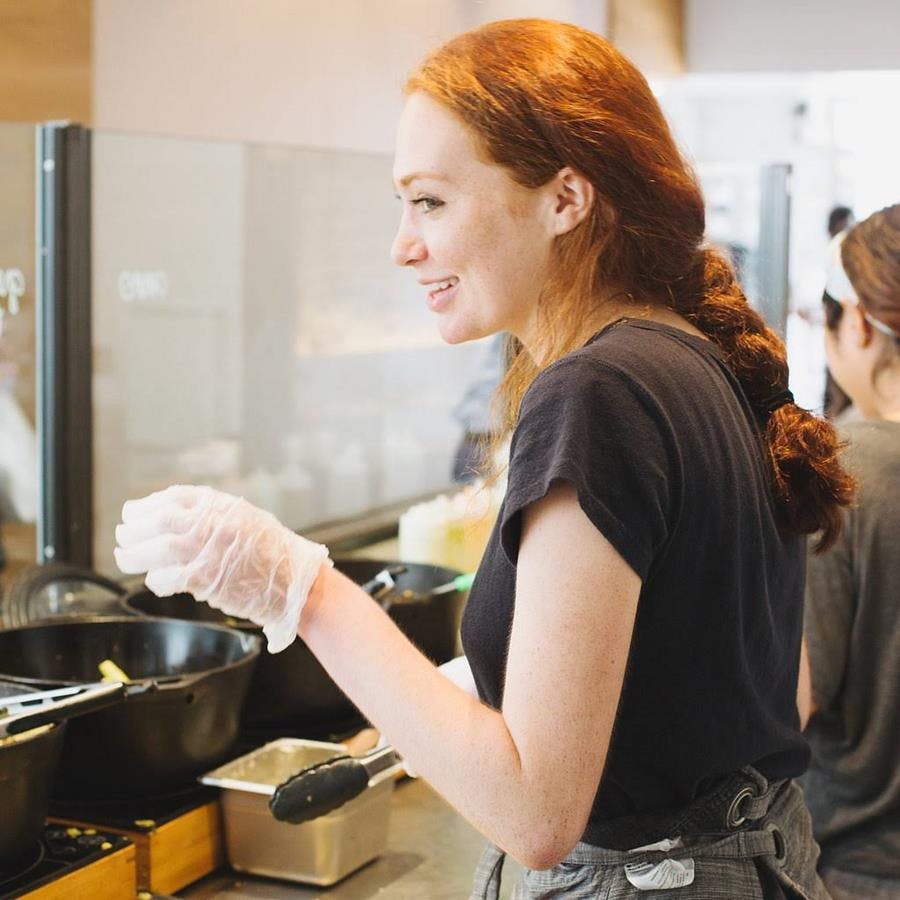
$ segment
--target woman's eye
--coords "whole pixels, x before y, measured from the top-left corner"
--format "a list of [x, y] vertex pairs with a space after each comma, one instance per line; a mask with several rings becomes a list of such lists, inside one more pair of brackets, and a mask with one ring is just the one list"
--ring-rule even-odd
[[430, 212], [444, 205], [442, 201], [434, 197], [424, 196], [415, 199], [412, 201], [413, 205], [422, 207], [426, 212]]

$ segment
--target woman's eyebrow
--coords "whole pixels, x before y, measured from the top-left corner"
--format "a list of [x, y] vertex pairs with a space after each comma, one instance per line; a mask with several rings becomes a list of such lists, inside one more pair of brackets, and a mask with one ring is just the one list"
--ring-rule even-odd
[[443, 181], [448, 180], [437, 172], [429, 171], [422, 171], [420, 172], [414, 172], [404, 176], [395, 182], [397, 187], [407, 187], [414, 181], [424, 179]]

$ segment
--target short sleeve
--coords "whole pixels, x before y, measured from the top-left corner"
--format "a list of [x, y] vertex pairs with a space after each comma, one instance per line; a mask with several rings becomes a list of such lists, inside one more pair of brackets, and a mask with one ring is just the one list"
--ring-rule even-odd
[[541, 373], [526, 393], [511, 445], [507, 492], [500, 520], [502, 548], [512, 564], [516, 564], [520, 542], [522, 513], [529, 505], [545, 496], [555, 481], [566, 481], [576, 489], [581, 507], [590, 520], [643, 581], [669, 534], [674, 449], [665, 416], [652, 396], [624, 372], [597, 360], [574, 356], [562, 359]]

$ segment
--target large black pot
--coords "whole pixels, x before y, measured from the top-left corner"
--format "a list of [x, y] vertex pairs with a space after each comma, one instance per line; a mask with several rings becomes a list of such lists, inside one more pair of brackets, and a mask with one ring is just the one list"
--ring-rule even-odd
[[[330, 677], [304, 642], [298, 639], [284, 651], [275, 655], [261, 653], [244, 708], [244, 723], [250, 726], [324, 724], [343, 721], [358, 711]], [[454, 657], [464, 598], [460, 592], [453, 591], [438, 596], [411, 602], [396, 602], [388, 610], [389, 615], [423, 653], [438, 664]], [[228, 617], [204, 603], [195, 602], [189, 593], [160, 598], [144, 589], [130, 594], [121, 601], [128, 612], [223, 624], [253, 633], [261, 633], [261, 629], [249, 622]], [[395, 577], [398, 595], [409, 590], [420, 596], [452, 580], [459, 572], [435, 566], [408, 564], [405, 572]], [[401, 564], [381, 561], [335, 560], [336, 567], [358, 584], [364, 584], [385, 568]]]
[[240, 711], [260, 648], [259, 638], [223, 627], [170, 620], [119, 617], [65, 620], [0, 631], [0, 677], [37, 690], [98, 680], [98, 663], [111, 658], [134, 681], [155, 686], [151, 690], [126, 697], [119, 703], [69, 722], [53, 794], [57, 799], [102, 798], [157, 795], [192, 782], [195, 777], [225, 759], [238, 733]]
[[[12, 865], [32, 848], [43, 829], [50, 801], [50, 793], [54, 775], [63, 747], [65, 722], [21, 735], [14, 741], [0, 741], [0, 848], [0, 872]], [[28, 687], [0, 682], [0, 698], [29, 693]]]
[[[252, 726], [315, 724], [343, 721], [357, 714], [356, 708], [328, 675], [306, 644], [299, 638], [281, 653], [273, 655], [263, 650], [259, 657], [244, 705], [242, 718], [245, 725]], [[184, 593], [160, 598], [147, 589], [141, 589], [125, 597], [122, 602], [129, 611], [145, 615], [224, 625], [248, 634], [261, 635], [263, 630], [249, 621], [232, 618]]]
[[[465, 596], [457, 590], [429, 597], [429, 592], [452, 581], [460, 575], [459, 571], [432, 565], [378, 561], [363, 559], [338, 560], [334, 563], [338, 569], [358, 584], [364, 584], [385, 568], [404, 566], [406, 570], [394, 577], [396, 587], [393, 596], [398, 598], [388, 609], [389, 615], [409, 639], [433, 662], [440, 664], [453, 658], [457, 652], [457, 641]], [[402, 599], [405, 592], [412, 592], [414, 598], [408, 602]]]

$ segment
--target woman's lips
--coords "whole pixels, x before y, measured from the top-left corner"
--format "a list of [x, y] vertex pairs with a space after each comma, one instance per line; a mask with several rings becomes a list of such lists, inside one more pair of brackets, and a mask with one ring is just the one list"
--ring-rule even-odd
[[458, 279], [452, 284], [445, 288], [439, 288], [429, 291], [427, 297], [427, 301], [429, 309], [434, 312], [442, 312], [452, 300], [458, 288]]

